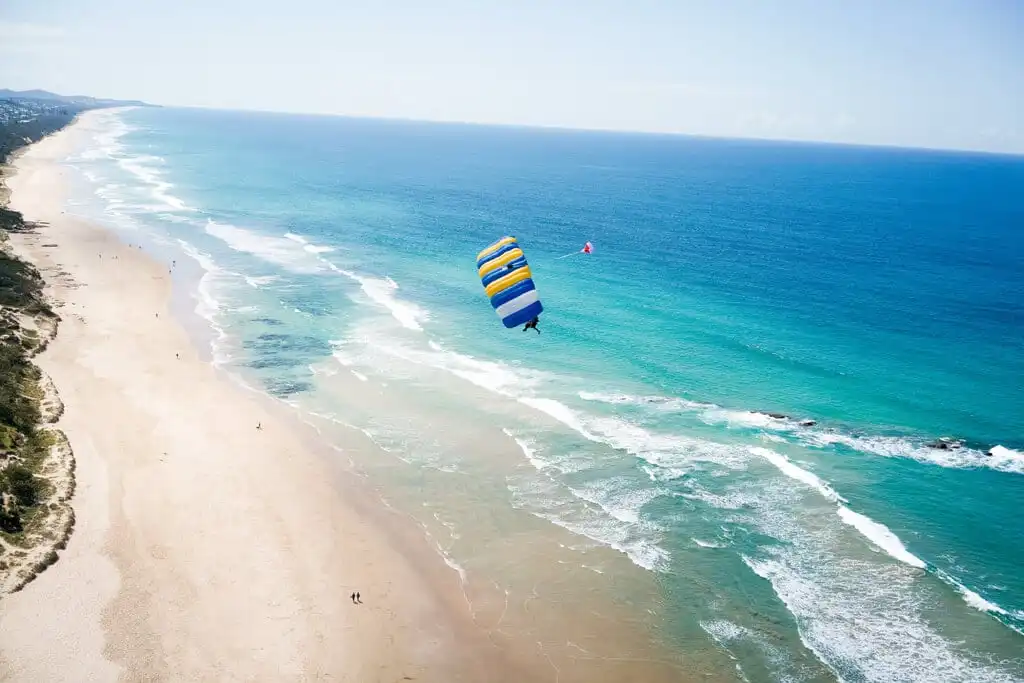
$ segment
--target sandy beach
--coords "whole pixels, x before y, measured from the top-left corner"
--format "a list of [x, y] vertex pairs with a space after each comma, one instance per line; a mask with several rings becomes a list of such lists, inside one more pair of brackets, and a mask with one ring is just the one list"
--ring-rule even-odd
[[[75, 144], [76, 124], [21, 153], [10, 179], [11, 207], [44, 224], [35, 234], [11, 236], [15, 251], [41, 269], [62, 320], [57, 338], [36, 361], [52, 378], [66, 407], [59, 426], [67, 434], [77, 460], [76, 528], [60, 560], [20, 592], [0, 598], [0, 679], [14, 681], [214, 680], [453, 681], [527, 680], [496, 664], [498, 652], [456, 606], [462, 598], [453, 572], [449, 587], [432, 580], [391, 540], [343, 498], [337, 470], [313, 448], [293, 420], [204, 361], [171, 311], [171, 277], [165, 266], [98, 226], [67, 217], [62, 213], [65, 171], [56, 162]], [[352, 604], [352, 592], [360, 591], [363, 604]]]

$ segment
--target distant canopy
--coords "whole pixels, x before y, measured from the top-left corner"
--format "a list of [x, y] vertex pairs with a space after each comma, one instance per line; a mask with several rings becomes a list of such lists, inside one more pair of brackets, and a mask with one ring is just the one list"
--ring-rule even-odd
[[504, 237], [479, 253], [477, 262], [478, 272], [487, 295], [492, 305], [505, 327], [512, 328], [522, 325], [539, 316], [543, 309], [525, 256], [515, 237]]

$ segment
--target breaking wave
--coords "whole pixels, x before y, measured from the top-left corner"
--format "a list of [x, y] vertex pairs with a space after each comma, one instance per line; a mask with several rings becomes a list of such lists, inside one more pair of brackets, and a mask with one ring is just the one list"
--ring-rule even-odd
[[988, 452], [970, 447], [943, 449], [932, 447], [928, 438], [918, 437], [852, 434], [818, 425], [814, 419], [750, 411], [726, 409], [713, 404], [662, 396], [640, 396], [579, 392], [580, 399], [602, 403], [647, 406], [656, 411], [676, 411], [693, 413], [703, 422], [710, 425], [723, 425], [727, 428], [757, 430], [770, 435], [772, 441], [789, 440], [801, 445], [817, 448], [832, 448], [840, 446], [868, 454], [888, 457], [912, 459], [923, 463], [958, 469], [988, 468], [1009, 473], [1024, 474], [1024, 453], [998, 445], [992, 447]]

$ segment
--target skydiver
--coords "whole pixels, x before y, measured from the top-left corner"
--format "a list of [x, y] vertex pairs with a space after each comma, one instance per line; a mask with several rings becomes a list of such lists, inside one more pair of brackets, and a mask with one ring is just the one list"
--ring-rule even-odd
[[525, 331], [532, 328], [532, 329], [536, 330], [539, 335], [540, 331], [537, 326], [539, 322], [539, 317], [535, 317], [530, 321], [525, 324], [523, 331]]

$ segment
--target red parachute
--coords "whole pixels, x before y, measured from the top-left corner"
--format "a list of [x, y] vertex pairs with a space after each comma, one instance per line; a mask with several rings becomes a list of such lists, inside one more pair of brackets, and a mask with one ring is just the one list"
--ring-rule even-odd
[[563, 259], [581, 253], [585, 254], [589, 254], [593, 253], [593, 246], [591, 242], [587, 241], [584, 246], [578, 251], [574, 252], [558, 257], [558, 259]]

